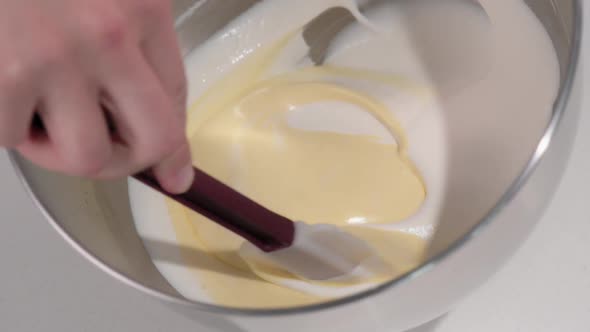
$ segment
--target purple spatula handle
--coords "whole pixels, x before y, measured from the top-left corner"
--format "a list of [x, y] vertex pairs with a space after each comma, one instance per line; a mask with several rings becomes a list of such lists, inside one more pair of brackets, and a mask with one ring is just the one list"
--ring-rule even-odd
[[292, 221], [269, 210], [195, 167], [195, 178], [191, 187], [186, 193], [178, 195], [169, 194], [161, 188], [150, 172], [146, 172], [133, 176], [138, 180], [224, 227], [242, 237], [267, 253], [288, 247], [292, 244], [294, 236], [294, 225]]

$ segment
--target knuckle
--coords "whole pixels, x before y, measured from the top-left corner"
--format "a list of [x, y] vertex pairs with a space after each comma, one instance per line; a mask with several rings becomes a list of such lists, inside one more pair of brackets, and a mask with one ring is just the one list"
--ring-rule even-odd
[[130, 29], [126, 20], [123, 15], [115, 14], [88, 14], [84, 20], [85, 22], [85, 34], [88, 39], [87, 42], [91, 43], [100, 49], [104, 50], [119, 49], [127, 42], [130, 33]]
[[169, 0], [140, 0], [136, 2], [136, 13], [139, 17], [148, 18], [159, 18], [165, 16], [170, 10], [171, 5]]
[[61, 65], [66, 64], [70, 56], [70, 51], [65, 42], [56, 38], [50, 42], [51, 41], [46, 41], [39, 49], [39, 51], [35, 57], [31, 60], [31, 70], [33, 74], [39, 73], [40, 74], [47, 71], [59, 69]]
[[0, 91], [10, 91], [16, 89], [22, 89], [24, 88], [31, 89], [31, 85], [38, 84], [38, 79], [43, 77], [47, 72], [58, 70], [62, 65], [67, 63], [71, 53], [69, 48], [66, 42], [58, 38], [43, 38], [45, 39], [37, 44], [35, 53], [31, 55], [24, 55], [22, 56], [14, 55], [1, 63], [0, 68]]
[[30, 66], [20, 57], [15, 56], [9, 60], [4, 62], [0, 67], [0, 92], [11, 91], [18, 87], [23, 85], [30, 79], [32, 71]]

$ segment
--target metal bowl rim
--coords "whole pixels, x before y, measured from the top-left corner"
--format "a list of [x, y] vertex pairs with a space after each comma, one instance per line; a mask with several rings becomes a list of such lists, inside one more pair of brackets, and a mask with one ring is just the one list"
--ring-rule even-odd
[[56, 231], [80, 254], [106, 273], [125, 284], [162, 300], [194, 308], [194, 309], [217, 314], [247, 316], [270, 316], [300, 314], [329, 309], [362, 300], [412, 279], [434, 268], [446, 258], [454, 253], [485, 230], [492, 224], [494, 219], [515, 197], [520, 190], [527, 182], [545, 156], [546, 152], [552, 144], [556, 132], [566, 111], [576, 77], [580, 58], [583, 22], [582, 21], [582, 0], [574, 0], [574, 27], [571, 48], [571, 53], [565, 79], [554, 104], [553, 111], [547, 127], [535, 148], [534, 153], [525, 166], [496, 203], [481, 220], [450, 246], [437, 255], [432, 257], [421, 265], [399, 277], [372, 289], [347, 297], [312, 305], [292, 308], [270, 309], [250, 309], [232, 308], [193, 301], [169, 295], [146, 286], [138, 282], [121, 272], [116, 270], [100, 259], [89, 252], [85, 246], [72, 237], [57, 221], [44, 204], [34, 192], [19, 165], [17, 152], [9, 151], [8, 155], [17, 176], [23, 184], [28, 195]]

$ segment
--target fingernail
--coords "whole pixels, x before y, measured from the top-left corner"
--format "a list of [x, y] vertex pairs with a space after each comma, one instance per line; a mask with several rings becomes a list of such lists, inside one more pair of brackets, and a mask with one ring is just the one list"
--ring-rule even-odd
[[192, 164], [188, 164], [180, 169], [178, 173], [175, 176], [175, 188], [179, 189], [175, 191], [179, 193], [184, 193], [189, 189], [193, 182], [194, 176], [194, 170]]

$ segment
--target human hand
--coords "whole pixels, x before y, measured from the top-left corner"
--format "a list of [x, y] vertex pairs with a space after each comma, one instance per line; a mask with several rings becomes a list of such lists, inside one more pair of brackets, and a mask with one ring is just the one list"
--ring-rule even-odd
[[74, 175], [100, 179], [122, 177], [150, 168], [163, 187], [174, 194], [187, 190], [193, 176], [191, 158], [185, 134], [185, 110], [186, 88], [182, 58], [177, 44], [170, 0], [0, 0], [0, 146], [14, 148], [31, 161], [47, 169]]

